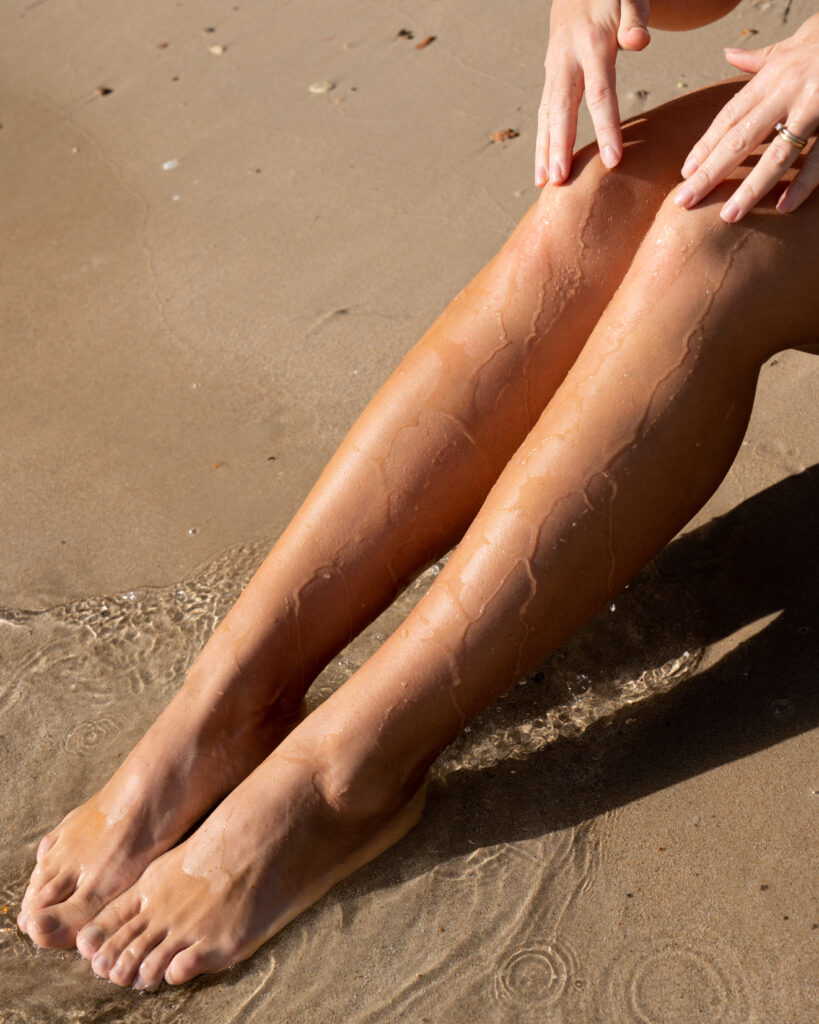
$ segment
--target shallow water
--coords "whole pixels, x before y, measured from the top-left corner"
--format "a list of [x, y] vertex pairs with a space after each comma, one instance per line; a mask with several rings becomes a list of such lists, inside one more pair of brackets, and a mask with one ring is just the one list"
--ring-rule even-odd
[[[13, 924], [40, 835], [103, 782], [181, 682], [190, 663], [266, 552], [266, 543], [230, 550], [178, 586], [80, 600], [38, 612], [0, 608], [0, 757], [14, 781], [2, 793], [3, 846], [0, 856], [0, 1020], [5, 1024], [42, 1024], [56, 1020], [92, 1022], [270, 1021], [419, 1022], [501, 1021], [743, 1024], [760, 1018], [768, 984], [747, 936], [732, 937], [695, 914], [683, 922], [623, 917], [633, 893], [616, 892], [624, 866], [614, 850], [623, 837], [623, 806], [640, 795], [609, 791], [624, 754], [662, 732], [662, 720], [696, 674], [708, 643], [698, 599], [675, 574], [673, 555], [653, 563], [595, 620], [477, 721], [435, 764], [427, 810], [421, 824], [398, 846], [335, 889], [244, 964], [226, 974], [145, 996], [93, 978], [87, 964], [74, 952], [35, 951]], [[307, 698], [312, 707], [334, 692], [401, 621], [441, 568], [433, 565], [319, 677]], [[784, 716], [773, 708], [772, 727]]]

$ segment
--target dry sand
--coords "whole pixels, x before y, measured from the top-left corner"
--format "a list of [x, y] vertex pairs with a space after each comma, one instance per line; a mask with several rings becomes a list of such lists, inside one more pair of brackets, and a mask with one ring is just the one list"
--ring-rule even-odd
[[[0, 1022], [102, 1021], [489, 1022], [804, 1024], [817, 1020], [815, 855], [817, 846], [816, 531], [819, 360], [789, 350], [765, 366], [747, 439], [726, 481], [695, 521], [600, 618], [492, 712], [442, 760], [426, 819], [400, 846], [332, 893], [232, 974], [144, 998], [96, 980], [75, 953], [34, 953], [12, 925], [38, 836], [103, 780], [181, 680], [185, 667], [300, 500], [361, 406], [444, 304], [493, 253], [535, 196], [530, 174], [549, 5], [447, 2], [163, 2], [12, 0], [0, 9], [1, 361], [0, 392], [0, 764], [4, 770], [0, 888]], [[813, 10], [808, 0], [745, 3], [722, 22], [685, 36], [656, 33], [648, 51], [620, 59], [619, 93], [624, 117], [723, 76], [722, 46], [774, 41]], [[417, 586], [322, 677], [314, 699], [341, 682], [417, 596]], [[521, 135], [499, 145], [489, 136], [507, 127]], [[580, 141], [592, 138], [585, 114]]]

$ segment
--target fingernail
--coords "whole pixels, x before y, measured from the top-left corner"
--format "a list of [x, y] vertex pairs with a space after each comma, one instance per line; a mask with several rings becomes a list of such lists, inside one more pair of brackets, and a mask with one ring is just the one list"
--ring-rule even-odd
[[27, 920], [26, 916], [22, 913], [18, 915], [17, 922], [18, 927], [21, 931], [25, 932], [26, 928]]
[[740, 213], [739, 206], [732, 200], [727, 201], [720, 211], [720, 215], [723, 220], [727, 222], [732, 223], [739, 219]]
[[690, 204], [694, 201], [694, 190], [687, 186], [683, 186], [676, 193], [673, 200], [675, 204], [683, 208], [688, 208]]
[[790, 213], [794, 208], [794, 203], [791, 197], [788, 193], [785, 193], [779, 200], [777, 204], [777, 210], [781, 213]]
[[617, 153], [613, 146], [607, 144], [602, 151], [601, 155], [604, 165], [608, 168], [612, 168], [616, 166], [619, 161], [619, 158]]
[[557, 161], [552, 161], [550, 167], [550, 173], [549, 178], [552, 183], [558, 183], [563, 180], [564, 176], [562, 165]]
[[545, 167], [540, 165], [536, 168], [535, 177], [535, 183], [536, 187], [542, 187], [548, 182], [548, 175]]
[[698, 166], [698, 161], [692, 156], [688, 156], [681, 170], [681, 176], [685, 178], [694, 172]]

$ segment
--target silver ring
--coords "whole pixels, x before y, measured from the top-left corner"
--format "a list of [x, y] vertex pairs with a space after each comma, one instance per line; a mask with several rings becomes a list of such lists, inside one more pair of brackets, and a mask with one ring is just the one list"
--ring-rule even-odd
[[783, 122], [777, 122], [775, 129], [778, 135], [794, 146], [801, 151], [807, 144], [807, 140], [791, 132]]

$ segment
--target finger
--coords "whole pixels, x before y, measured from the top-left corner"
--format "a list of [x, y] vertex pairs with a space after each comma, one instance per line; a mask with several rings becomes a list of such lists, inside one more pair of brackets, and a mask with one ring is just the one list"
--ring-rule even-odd
[[548, 106], [549, 86], [548, 79], [545, 83], [537, 115], [537, 135], [535, 151], [535, 187], [542, 187], [548, 182], [549, 150], [549, 111]]
[[778, 135], [767, 147], [755, 165], [720, 211], [721, 218], [730, 224], [739, 221], [780, 180], [787, 169], [795, 163], [801, 151]]
[[617, 37], [618, 43], [622, 49], [636, 51], [644, 49], [650, 43], [650, 36], [647, 28], [649, 13], [649, 3], [644, 0], [623, 0]]
[[[763, 108], [757, 107], [752, 117], [745, 118], [732, 126], [724, 135], [714, 150], [675, 193], [674, 203], [688, 209], [694, 206], [707, 195], [757, 147], [770, 135], [771, 126], [777, 119], [776, 108]], [[780, 153], [778, 146], [775, 155]]]
[[737, 92], [719, 112], [705, 133], [692, 148], [686, 157], [682, 167], [681, 173], [684, 178], [689, 178], [706, 160], [737, 123], [746, 117], [760, 101], [756, 84], [753, 80]]
[[583, 89], [582, 72], [578, 65], [573, 70], [568, 70], [558, 76], [550, 92], [548, 108], [549, 160], [549, 181], [554, 184], [560, 184], [567, 178], [571, 164], [572, 152], [576, 136], [578, 109]]
[[777, 209], [782, 213], [790, 213], [797, 209], [812, 193], [819, 184], [819, 147], [815, 143], [794, 180], [787, 187], [777, 204]]
[[727, 61], [740, 70], [750, 73], [757, 73], [775, 51], [776, 43], [763, 48], [749, 51], [738, 48], [725, 48], [724, 53]]
[[586, 70], [586, 102], [591, 114], [602, 160], [606, 167], [612, 168], [620, 161], [622, 154], [622, 139], [616, 91], [615, 69], [613, 60], [609, 63], [599, 63]]

